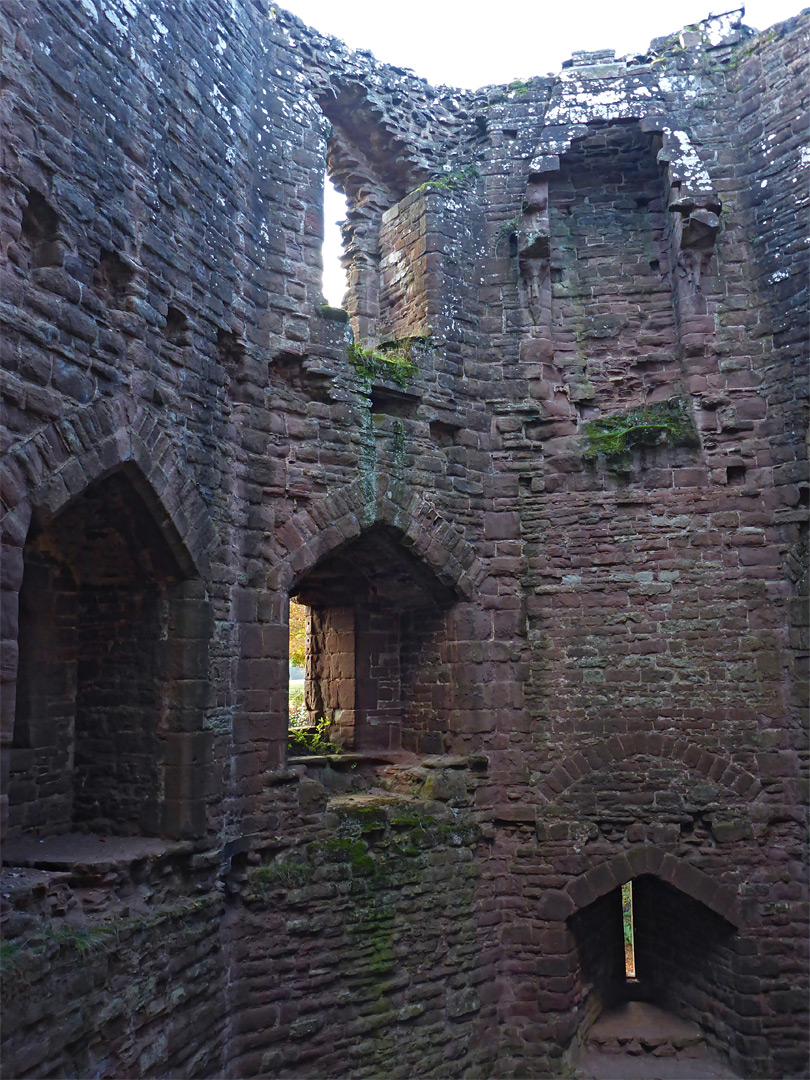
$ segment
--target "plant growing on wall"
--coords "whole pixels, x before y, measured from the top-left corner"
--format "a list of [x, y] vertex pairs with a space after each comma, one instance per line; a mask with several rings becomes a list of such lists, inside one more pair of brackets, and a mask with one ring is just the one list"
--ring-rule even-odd
[[447, 173], [437, 175], [414, 189], [415, 192], [433, 191], [452, 192], [462, 190], [472, 185], [481, 175], [477, 166], [470, 164], [463, 166], [459, 166]]
[[296, 720], [291, 713], [288, 737], [288, 752], [292, 756], [335, 755], [343, 752], [342, 748], [333, 743], [328, 736], [328, 731], [331, 725], [331, 721], [323, 716], [312, 722], [305, 717], [302, 722]]
[[660, 445], [679, 446], [697, 446], [699, 442], [686, 402], [681, 398], [673, 398], [667, 401], [658, 402], [587, 422], [582, 428], [585, 441], [583, 456], [586, 460], [594, 460], [601, 456], [614, 461], [626, 456], [636, 448]]
[[392, 381], [403, 387], [411, 381], [418, 369], [412, 358], [413, 339], [405, 341], [387, 342], [376, 348], [365, 348], [358, 344], [348, 345], [347, 354], [349, 362], [358, 374], [369, 382], [375, 379], [380, 378]]

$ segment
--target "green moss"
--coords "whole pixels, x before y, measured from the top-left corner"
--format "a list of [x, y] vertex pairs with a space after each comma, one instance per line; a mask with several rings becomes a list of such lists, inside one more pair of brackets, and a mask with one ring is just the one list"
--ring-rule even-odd
[[334, 862], [349, 863], [354, 871], [364, 875], [374, 874], [377, 869], [377, 863], [369, 853], [366, 845], [362, 840], [340, 838], [338, 837], [309, 844], [309, 849], [312, 855], [322, 853]]
[[288, 888], [300, 886], [306, 883], [312, 877], [313, 867], [309, 863], [302, 860], [289, 859], [282, 861], [277, 861], [258, 868], [250, 872], [246, 889], [244, 895], [246, 900], [265, 900], [274, 888]]
[[512, 238], [517, 236], [522, 226], [522, 219], [519, 217], [514, 217], [500, 225], [496, 233], [495, 240], [495, 253], [497, 254], [499, 247], [503, 241], [511, 241]]
[[374, 349], [368, 349], [358, 344], [348, 345], [347, 356], [350, 364], [361, 377], [370, 382], [378, 378], [389, 380], [403, 387], [408, 385], [419, 370], [412, 357], [414, 343], [422, 339], [408, 339], [403, 341], [385, 343]]
[[384, 808], [370, 806], [372, 807], [360, 807], [353, 811], [353, 816], [356, 816], [360, 823], [361, 832], [369, 832], [378, 831], [386, 828], [387, 822], [387, 817]]
[[23, 943], [18, 940], [0, 943], [0, 973], [7, 975], [13, 970], [23, 948]]
[[448, 173], [437, 175], [414, 189], [414, 192], [436, 191], [441, 192], [452, 192], [469, 188], [481, 175], [479, 169], [474, 165], [458, 166]]
[[518, 78], [508, 84], [507, 91], [514, 94], [519, 97], [523, 96], [530, 90], [530, 84]]
[[115, 918], [95, 926], [75, 927], [64, 924], [54, 924], [44, 921], [36, 926], [27, 937], [5, 942], [0, 946], [0, 974], [4, 975], [3, 995], [5, 999], [20, 990], [21, 982], [8, 977], [22, 969], [30, 970], [32, 966], [44, 970], [58, 957], [65, 956], [70, 964], [77, 964], [93, 955], [113, 954], [121, 939], [144, 930], [150, 930], [170, 920], [177, 920], [189, 927], [193, 918], [209, 906], [220, 907], [222, 901], [219, 895], [179, 903], [145, 916]]
[[686, 402], [680, 398], [673, 398], [668, 401], [655, 403], [588, 422], [582, 427], [586, 445], [582, 456], [587, 460], [594, 460], [601, 456], [612, 461], [623, 458], [639, 447], [660, 445], [679, 446], [697, 446], [699, 442]]
[[332, 306], [325, 303], [320, 306], [320, 314], [322, 318], [344, 324], [349, 322], [349, 317], [348, 313], [345, 309]]
[[755, 54], [760, 48], [769, 44], [779, 36], [776, 29], [772, 27], [767, 31], [758, 35], [751, 41], [744, 45], [740, 44], [733, 52], [729, 65], [730, 67], [734, 68]]
[[77, 928], [65, 925], [53, 925], [44, 922], [29, 937], [4, 943], [0, 948], [0, 969], [6, 974], [10, 973], [24, 960], [58, 952], [75, 952], [78, 957], [85, 957], [92, 952], [108, 945], [115, 939], [117, 925], [109, 924], [101, 926]]
[[389, 821], [392, 828], [417, 828], [424, 829], [425, 825], [433, 823], [434, 819], [427, 814], [423, 817], [404, 811], [391, 814]]

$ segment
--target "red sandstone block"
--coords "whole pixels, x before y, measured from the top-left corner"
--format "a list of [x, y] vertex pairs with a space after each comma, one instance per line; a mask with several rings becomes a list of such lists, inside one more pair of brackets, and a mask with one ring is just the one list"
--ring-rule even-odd
[[163, 738], [165, 749], [165, 761], [168, 766], [194, 767], [206, 765], [210, 762], [214, 736], [212, 732], [181, 733], [167, 732]]
[[697, 744], [683, 742], [682, 751], [679, 755], [686, 765], [693, 767], [697, 767], [703, 753], [702, 749], [696, 745]]
[[238, 622], [255, 622], [257, 614], [257, 607], [259, 594], [257, 590], [249, 589], [235, 589], [233, 596], [233, 617]]
[[5, 591], [0, 594], [2, 601], [0, 605], [0, 639], [16, 641], [18, 636], [19, 616], [19, 596], [18, 592]]
[[519, 514], [512, 512], [491, 513], [484, 514], [484, 534], [486, 539], [502, 540], [519, 539], [520, 535], [520, 519]]
[[624, 749], [626, 756], [630, 756], [647, 752], [647, 735], [643, 732], [633, 732], [619, 737], [620, 742]]
[[[1, 578], [0, 587], [4, 591], [17, 592], [21, 585], [24, 571], [23, 552], [21, 547], [6, 545], [4, 544], [0, 553], [0, 564]], [[8, 598], [4, 598], [4, 604]]]
[[17, 674], [19, 652], [17, 640], [3, 639], [0, 643], [0, 683], [4, 684], [3, 694], [6, 692], [5, 687], [16, 680]]
[[605, 894], [615, 888], [620, 883], [613, 871], [611, 864], [607, 862], [603, 862], [586, 873], [585, 879], [590, 889], [594, 899]]
[[541, 931], [538, 942], [544, 955], [564, 956], [571, 952], [573, 941], [570, 931], [566, 928], [554, 929], [549, 928]]
[[696, 468], [673, 469], [673, 478], [676, 487], [705, 487], [708, 483], [708, 473], [706, 469]]
[[264, 659], [242, 659], [237, 662], [235, 684], [236, 690], [244, 690], [256, 693], [263, 693], [276, 688], [279, 684], [279, 661]]
[[589, 905], [594, 899], [590, 883], [583, 877], [579, 877], [567, 886], [566, 890], [570, 896], [575, 909], [579, 910]]
[[635, 877], [645, 873], [657, 873], [663, 861], [664, 853], [651, 845], [644, 845], [628, 852], [626, 856], [627, 862]]
[[7, 746], [12, 742], [14, 729], [16, 700], [16, 682], [8, 682], [3, 684], [0, 696], [0, 744]]
[[0, 498], [5, 506], [9, 509], [13, 509], [26, 496], [28, 485], [23, 474], [18, 465], [13, 459], [9, 458], [5, 461], [0, 469]]

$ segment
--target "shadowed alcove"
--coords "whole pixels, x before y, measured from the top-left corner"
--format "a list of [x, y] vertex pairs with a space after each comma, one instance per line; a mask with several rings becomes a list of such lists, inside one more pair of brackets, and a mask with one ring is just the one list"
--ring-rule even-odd
[[643, 1001], [698, 1025], [709, 1043], [724, 1051], [732, 1044], [735, 1031], [739, 1031], [735, 983], [737, 930], [731, 923], [699, 901], [652, 875], [642, 875], [632, 881], [635, 974], [627, 967], [623, 926], [621, 889], [614, 889], [574, 914], [568, 921], [576, 945], [582, 1035], [600, 1015], [631, 1001]]
[[198, 590], [138, 491], [138, 477], [121, 470], [90, 487], [50, 523], [30, 530], [24, 553], [24, 575], [20, 598], [20, 649], [17, 710], [11, 758], [10, 797], [10, 837], [55, 836], [73, 831], [123, 835], [188, 833], [198, 830], [204, 817], [202, 790], [192, 813], [192, 789], [201, 787], [187, 762], [205, 758], [201, 745], [186, 754], [200, 726], [200, 711], [190, 699], [189, 690], [204, 673], [207, 642], [202, 621], [196, 630], [188, 623]]
[[456, 597], [400, 542], [394, 530], [379, 525], [315, 565], [291, 590], [291, 597], [307, 608], [305, 703], [310, 718], [327, 718], [334, 742], [355, 749], [405, 749], [431, 753], [441, 751], [450, 703], [450, 668], [440, 648], [446, 636], [446, 616]]

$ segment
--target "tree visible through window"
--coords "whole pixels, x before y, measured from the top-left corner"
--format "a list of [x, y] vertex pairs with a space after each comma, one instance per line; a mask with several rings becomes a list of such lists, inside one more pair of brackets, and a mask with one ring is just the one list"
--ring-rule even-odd
[[306, 650], [307, 610], [306, 606], [291, 600], [289, 606], [289, 706], [290, 726], [294, 728], [303, 727], [308, 721], [305, 703], [304, 674], [306, 663]]
[[625, 965], [625, 972], [626, 978], [631, 979], [636, 978], [634, 939], [632, 882], [628, 882], [621, 886], [623, 934]]

